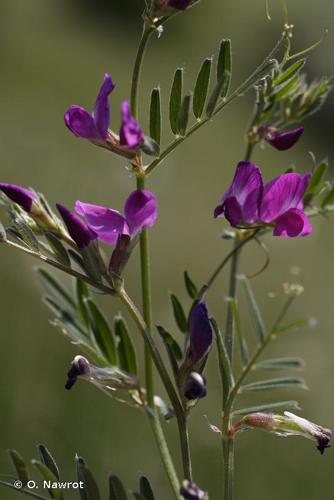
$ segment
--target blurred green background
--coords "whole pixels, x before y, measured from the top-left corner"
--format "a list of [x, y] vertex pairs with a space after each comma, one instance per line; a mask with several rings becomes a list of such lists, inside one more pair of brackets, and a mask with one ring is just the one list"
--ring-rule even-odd
[[[139, 0], [56, 0], [2, 0], [0, 5], [1, 119], [0, 123], [1, 181], [33, 186], [46, 194], [53, 205], [57, 200], [71, 207], [76, 199], [120, 208], [135, 182], [126, 170], [124, 161], [73, 137], [63, 125], [63, 113], [70, 104], [75, 103], [91, 108], [105, 72], [110, 72], [117, 85], [111, 100], [111, 125], [118, 129], [120, 100], [129, 95], [131, 69], [141, 28]], [[8, 474], [10, 467], [5, 452], [6, 448], [18, 448], [26, 458], [34, 457], [36, 441], [44, 442], [53, 451], [66, 480], [75, 480], [74, 454], [78, 453], [84, 456], [100, 483], [104, 499], [107, 495], [107, 474], [112, 470], [121, 477], [130, 489], [135, 487], [139, 473], [145, 473], [151, 478], [159, 500], [167, 500], [171, 497], [146, 418], [134, 410], [112, 403], [90, 385], [80, 383], [69, 393], [63, 388], [69, 363], [77, 351], [49, 324], [50, 314], [41, 303], [41, 288], [33, 271], [35, 262], [2, 246], [0, 264], [1, 366], [0, 471]], [[212, 123], [203, 128], [162, 165], [150, 179], [149, 186], [159, 198], [159, 220], [151, 235], [155, 321], [174, 329], [168, 299], [168, 289], [186, 300], [181, 273], [187, 268], [196, 282], [202, 283], [231, 244], [219, 238], [223, 223], [212, 219], [212, 210], [229, 183], [236, 163], [244, 154], [244, 132], [252, 106], [253, 94], [232, 104]], [[334, 403], [333, 220], [316, 219], [314, 233], [309, 238], [291, 240], [267, 238], [271, 253], [270, 268], [253, 282], [268, 325], [272, 322], [282, 301], [268, 299], [268, 292], [279, 289], [282, 282], [288, 279], [290, 266], [300, 266], [306, 291], [291, 311], [291, 318], [306, 314], [317, 318], [317, 327], [285, 336], [273, 346], [276, 355], [300, 355], [306, 359], [305, 375], [310, 392], [274, 393], [273, 400], [299, 398], [303, 408], [303, 416], [334, 429]], [[174, 69], [183, 64], [186, 69], [186, 87], [192, 88], [195, 76], [204, 57], [216, 53], [220, 38], [231, 36], [233, 43], [235, 86], [255, 67], [278, 39], [283, 24], [278, 0], [272, 2], [272, 23], [265, 19], [263, 1], [225, 0], [203, 0], [200, 5], [169, 23], [160, 39], [153, 38], [145, 63], [141, 97], [141, 122], [146, 126], [149, 94], [151, 87], [160, 83], [165, 106]], [[298, 438], [283, 439], [255, 432], [240, 436], [237, 443], [236, 476], [236, 500], [332, 499], [334, 494], [332, 478], [334, 461], [331, 449], [322, 458], [311, 442]], [[207, 374], [209, 395], [192, 413], [191, 431], [195, 478], [202, 488], [210, 491], [212, 500], [221, 499], [222, 464], [219, 437], [209, 431], [204, 414], [211, 422], [220, 425], [220, 386], [213, 354]], [[298, 146], [288, 152], [278, 153], [271, 149], [257, 150], [255, 159], [263, 168], [266, 178], [277, 175], [293, 163], [303, 172], [311, 168], [310, 150], [319, 160], [326, 156], [333, 161], [333, 100], [332, 96], [326, 106], [306, 123], [306, 132]], [[333, 72], [334, 9], [332, 0], [288, 0], [291, 21], [295, 24], [295, 49], [299, 50], [319, 38], [326, 27], [331, 33], [323, 46], [310, 56], [307, 70], [310, 77]], [[225, 273], [209, 297], [210, 309], [222, 323], [225, 315], [224, 296], [227, 277]], [[127, 271], [127, 287], [136, 300], [141, 301], [137, 251]], [[250, 247], [242, 262], [242, 271], [251, 273], [258, 269], [264, 257], [255, 245]], [[165, 427], [174, 455], [179, 459], [175, 421]], [[0, 488], [0, 498], [6, 500], [18, 499], [20, 494]], [[118, 301], [102, 300], [111, 315], [119, 311]], [[242, 400], [244, 404], [266, 401], [266, 394]], [[244, 325], [250, 331], [248, 314], [245, 308]], [[77, 498], [77, 493], [69, 491], [67, 499]], [[166, 126], [165, 141], [170, 139]]]

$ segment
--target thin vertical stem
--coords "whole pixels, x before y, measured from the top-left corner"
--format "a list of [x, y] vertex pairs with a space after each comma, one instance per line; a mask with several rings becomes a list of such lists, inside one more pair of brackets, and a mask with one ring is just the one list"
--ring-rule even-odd
[[130, 103], [132, 115], [137, 119], [138, 117], [138, 103], [139, 85], [141, 73], [142, 65], [146, 48], [148, 42], [150, 37], [156, 28], [153, 26], [148, 26], [144, 23], [143, 31], [141, 39], [139, 44], [135, 62], [132, 76], [131, 97]]
[[[149, 238], [147, 229], [144, 229], [141, 234], [140, 239], [140, 250], [141, 272], [142, 291], [143, 313], [144, 319], [148, 329], [152, 334], [152, 295], [150, 269], [150, 261]], [[146, 345], [145, 348], [145, 368], [146, 382], [147, 400], [150, 407], [154, 408], [154, 393], [153, 370], [152, 357], [150, 351]], [[137, 176], [137, 189], [145, 189], [145, 180], [144, 176]]]
[[[230, 423], [230, 419], [223, 418], [223, 438], [222, 443], [223, 449], [224, 471], [224, 500], [233, 500], [234, 473], [234, 437], [230, 435], [229, 431]], [[231, 263], [229, 289], [229, 297], [236, 300], [237, 282], [237, 276], [239, 268], [240, 256], [240, 251], [238, 238], [236, 238], [234, 247], [236, 250], [233, 255]], [[233, 368], [234, 327], [234, 323], [232, 309], [228, 307], [226, 322], [226, 327], [225, 340], [227, 353], [230, 360], [231, 368]], [[223, 413], [227, 402], [231, 388], [226, 378], [223, 378]]]

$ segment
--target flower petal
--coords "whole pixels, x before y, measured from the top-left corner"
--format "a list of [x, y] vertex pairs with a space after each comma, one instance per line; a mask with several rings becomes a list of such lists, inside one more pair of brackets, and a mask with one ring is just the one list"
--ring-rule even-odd
[[85, 109], [79, 106], [73, 105], [67, 111], [64, 116], [64, 120], [66, 125], [73, 134], [80, 138], [89, 139], [96, 139], [100, 138], [93, 118], [91, 114]]
[[131, 193], [127, 199], [125, 204], [124, 211], [125, 217], [129, 227], [131, 234], [135, 234], [143, 230], [144, 228], [153, 226], [157, 217], [157, 201], [152, 192], [141, 190], [136, 190]]
[[123, 146], [127, 146], [134, 149], [140, 146], [144, 139], [144, 135], [142, 131], [140, 126], [131, 113], [129, 104], [127, 101], [123, 101], [121, 107], [121, 114], [122, 124], [120, 130], [120, 144]]
[[104, 77], [104, 81], [100, 89], [94, 108], [93, 115], [96, 128], [101, 138], [105, 140], [108, 135], [109, 122], [110, 116], [110, 112], [109, 101], [108, 97], [115, 87], [115, 85], [112, 80], [109, 74], [106, 73]]
[[305, 236], [309, 235], [313, 231], [312, 226], [310, 221], [306, 215], [303, 211], [296, 208], [297, 209], [291, 209], [286, 212], [282, 215], [276, 220], [274, 230], [273, 232], [274, 236], [290, 237]]
[[306, 190], [312, 174], [310, 172], [304, 176], [296, 173], [286, 173], [274, 179], [265, 185], [263, 195], [260, 211], [260, 217], [261, 221], [270, 223], [289, 210], [296, 208], [302, 209], [302, 202], [303, 196]]
[[247, 223], [254, 223], [258, 218], [258, 211], [263, 189], [262, 175], [259, 167], [249, 162], [240, 162], [237, 167], [235, 175], [231, 186], [223, 196], [221, 203], [215, 210], [215, 218], [225, 213], [225, 215], [232, 225], [237, 225], [242, 222]]
[[86, 247], [94, 240], [96, 240], [96, 235], [94, 231], [79, 217], [61, 204], [55, 204], [60, 213], [64, 221], [70, 235], [80, 249]]
[[192, 0], [170, 0], [168, 5], [178, 10], [182, 10], [183, 11], [187, 9], [190, 4]]
[[0, 190], [5, 193], [7, 197], [20, 206], [26, 211], [29, 212], [31, 211], [33, 201], [37, 200], [37, 195], [31, 191], [28, 190], [20, 186], [14, 184], [0, 183]]
[[195, 364], [199, 363], [206, 355], [209, 351], [212, 345], [212, 329], [208, 314], [206, 303], [203, 301], [197, 304], [191, 311], [189, 325], [189, 346], [187, 356], [192, 363]]
[[102, 206], [85, 203], [78, 200], [75, 204], [75, 209], [78, 214], [84, 216], [92, 230], [97, 234], [98, 239], [108, 244], [116, 244], [119, 234], [129, 234], [129, 229], [123, 216], [118, 211]]
[[281, 132], [275, 131], [268, 133], [265, 138], [267, 142], [280, 151], [284, 151], [289, 149], [293, 147], [297, 143], [304, 131], [304, 127], [300, 127], [286, 132]]

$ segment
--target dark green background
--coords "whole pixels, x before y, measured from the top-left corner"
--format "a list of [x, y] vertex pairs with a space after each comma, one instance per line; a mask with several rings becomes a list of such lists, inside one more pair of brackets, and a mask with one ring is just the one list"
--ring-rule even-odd
[[[73, 137], [63, 125], [63, 113], [72, 102], [91, 108], [104, 73], [109, 72], [118, 85], [111, 99], [111, 126], [118, 130], [120, 100], [129, 95], [131, 69], [140, 32], [140, 1], [2, 0], [0, 8], [0, 110], [1, 181], [33, 186], [46, 194], [52, 204], [58, 201], [71, 206], [76, 199], [120, 208], [135, 182], [125, 169], [125, 161]], [[67, 481], [75, 478], [74, 457], [76, 452], [83, 455], [96, 475], [106, 499], [107, 474], [112, 470], [120, 475], [129, 488], [134, 488], [139, 473], [145, 473], [151, 478], [159, 500], [168, 500], [171, 496], [145, 416], [133, 410], [113, 404], [91, 386], [79, 383], [70, 393], [63, 389], [67, 368], [76, 351], [49, 323], [50, 315], [41, 302], [41, 289], [33, 270], [35, 262], [3, 246], [1, 250], [0, 272], [1, 360], [0, 470], [5, 473], [11, 469], [5, 454], [6, 448], [18, 448], [27, 459], [35, 455], [34, 444], [40, 440], [52, 449]], [[182, 271], [187, 268], [198, 283], [204, 281], [230, 244], [219, 239], [223, 223], [212, 219], [212, 210], [229, 183], [236, 163], [244, 154], [244, 133], [254, 97], [250, 95], [228, 107], [225, 112], [195, 135], [161, 166], [150, 179], [149, 186], [158, 196], [160, 217], [151, 234], [154, 305], [154, 319], [173, 329], [167, 291], [174, 290], [185, 300], [182, 279]], [[302, 268], [306, 292], [295, 305], [291, 318], [305, 314], [318, 318], [317, 327], [282, 337], [274, 347], [276, 355], [301, 355], [307, 361], [305, 375], [311, 391], [274, 394], [273, 400], [299, 398], [303, 408], [303, 416], [333, 428], [334, 326], [333, 295], [333, 220], [317, 219], [312, 237], [292, 240], [267, 238], [271, 253], [270, 268], [253, 282], [268, 325], [273, 322], [281, 300], [269, 300], [267, 294], [289, 278], [289, 268], [294, 264]], [[273, 6], [273, 22], [265, 21], [262, 0], [204, 0], [200, 5], [168, 25], [162, 37], [153, 39], [147, 55], [140, 102], [142, 123], [146, 127], [149, 90], [160, 83], [165, 105], [175, 67], [183, 64], [186, 69], [186, 87], [190, 89], [203, 58], [216, 52], [221, 37], [232, 37], [233, 43], [235, 85], [255, 67], [279, 37], [282, 21], [278, 6]], [[300, 438], [283, 439], [255, 432], [240, 436], [237, 445], [236, 472], [236, 500], [333, 499], [333, 451], [320, 456], [312, 443]], [[213, 354], [207, 375], [209, 396], [192, 413], [191, 430], [195, 477], [199, 484], [210, 491], [212, 500], [220, 499], [222, 469], [219, 437], [209, 431], [203, 415], [219, 426], [220, 388]], [[297, 147], [286, 153], [257, 149], [255, 159], [262, 167], [267, 179], [294, 164], [303, 172], [311, 168], [310, 150], [320, 159], [327, 156], [333, 161], [333, 97], [321, 112], [307, 121], [305, 135]], [[295, 43], [298, 50], [320, 37], [324, 28], [334, 29], [332, 0], [290, 0], [290, 20], [296, 25]], [[333, 36], [331, 32], [326, 43], [309, 57], [308, 71], [311, 76], [333, 73]], [[225, 314], [223, 298], [227, 279], [225, 274], [209, 296], [210, 308], [222, 322]], [[255, 245], [250, 247], [242, 262], [242, 271], [251, 273], [260, 267], [264, 256]], [[140, 301], [137, 251], [127, 271], [127, 285], [131, 294]], [[175, 423], [171, 422], [166, 429], [174, 455], [179, 459]], [[120, 310], [117, 301], [102, 300], [111, 315]], [[20, 498], [18, 493], [0, 489], [0, 498], [6, 500]], [[268, 398], [260, 395], [244, 402], [253, 403]], [[248, 331], [249, 319], [245, 309], [244, 322]], [[77, 498], [76, 493], [69, 492], [68, 499]], [[166, 126], [165, 141], [171, 140]]]

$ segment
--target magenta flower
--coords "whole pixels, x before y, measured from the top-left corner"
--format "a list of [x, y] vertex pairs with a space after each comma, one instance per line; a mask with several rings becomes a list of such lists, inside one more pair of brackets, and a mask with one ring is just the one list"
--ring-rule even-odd
[[214, 212], [214, 217], [216, 218], [224, 214], [233, 227], [242, 224], [251, 224], [257, 221], [259, 216], [258, 212], [263, 190], [263, 183], [260, 169], [256, 166], [249, 162], [240, 162], [237, 167], [235, 175], [231, 186], [223, 196], [220, 205], [217, 206]]
[[277, 130], [271, 126], [263, 126], [260, 131], [264, 134], [264, 139], [271, 145], [278, 150], [283, 151], [287, 150], [293, 147], [297, 143], [304, 131], [304, 127], [300, 127], [289, 131], [282, 132]]
[[203, 301], [197, 304], [191, 311], [189, 323], [189, 344], [186, 358], [194, 365], [198, 364], [208, 353], [212, 345], [212, 329], [207, 310], [206, 303]]
[[75, 105], [70, 106], [64, 116], [65, 124], [73, 134], [77, 137], [90, 140], [98, 145], [120, 152], [124, 146], [130, 149], [134, 149], [138, 148], [145, 138], [139, 125], [130, 112], [129, 104], [125, 100], [122, 104], [121, 112], [122, 120], [122, 125], [120, 131], [120, 139], [109, 130], [110, 111], [109, 104], [109, 95], [116, 88], [109, 74], [105, 74], [104, 81], [101, 87], [95, 103], [93, 113], [88, 112], [85, 108]]
[[20, 206], [28, 213], [32, 211], [33, 202], [38, 199], [37, 195], [33, 192], [20, 186], [14, 184], [0, 183], [0, 189], [7, 197]]
[[215, 218], [224, 215], [234, 227], [242, 226], [268, 224], [274, 227], [273, 236], [295, 237], [300, 236], [306, 236], [312, 232], [312, 226], [303, 209], [303, 198], [311, 177], [311, 172], [303, 176], [296, 173], [288, 173], [275, 178], [263, 187], [262, 175], [259, 167], [249, 162], [240, 162], [237, 167], [236, 173], [231, 186], [225, 194], [214, 212]]
[[119, 235], [128, 235], [133, 238], [145, 228], [153, 226], [157, 217], [157, 202], [155, 197], [150, 191], [136, 190], [131, 193], [125, 202], [124, 215], [117, 211], [107, 207], [85, 203], [78, 201], [75, 204], [75, 210], [85, 218], [90, 227], [101, 241], [113, 245], [117, 243]]
[[97, 236], [93, 230], [87, 226], [87, 224], [83, 221], [75, 214], [62, 205], [60, 204], [55, 204], [60, 213], [64, 221], [69, 233], [71, 237], [77, 245], [79, 249], [83, 249], [90, 245], [89, 244], [97, 239]]

